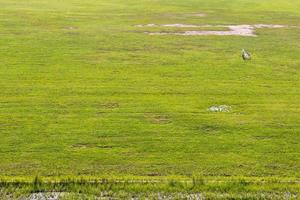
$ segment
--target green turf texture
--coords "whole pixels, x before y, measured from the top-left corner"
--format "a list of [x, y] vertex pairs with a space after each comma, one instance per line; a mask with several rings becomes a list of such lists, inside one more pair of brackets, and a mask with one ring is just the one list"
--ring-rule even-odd
[[[30, 0], [26, 1], [0, 0], [0, 176], [78, 176], [82, 175], [163, 176], [173, 175], [188, 176], [195, 174], [203, 176], [285, 177], [300, 178], [300, 28], [266, 29], [257, 30], [258, 37], [220, 36], [152, 36], [142, 33], [159, 28], [136, 28], [137, 24], [167, 24], [176, 23], [202, 25], [257, 24], [278, 24], [300, 26], [300, 1], [292, 0], [145, 0], [91, 0], [87, 1], [71, 0]], [[232, 107], [231, 113], [211, 113], [206, 109], [213, 105], [228, 105]], [[253, 54], [251, 62], [244, 62], [239, 54], [243, 47]], [[194, 17], [192, 13], [206, 13], [207, 17]]]

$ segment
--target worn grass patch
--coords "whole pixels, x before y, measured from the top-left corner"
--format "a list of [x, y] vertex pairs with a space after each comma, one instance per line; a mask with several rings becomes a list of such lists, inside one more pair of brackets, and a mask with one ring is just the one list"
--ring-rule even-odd
[[43, 198], [48, 199], [52, 198], [61, 199], [109, 199], [113, 198], [122, 199], [129, 199], [133, 198], [138, 199], [225, 199], [297, 199], [299, 196], [299, 185], [296, 180], [286, 179], [241, 178], [223, 178], [219, 177], [218, 179], [201, 177], [186, 178], [178, 177], [158, 179], [146, 178], [125, 178], [121, 179], [105, 178], [100, 179], [83, 177], [75, 179], [71, 178], [63, 179], [44, 179], [40, 177], [36, 177], [31, 181], [25, 179], [13, 180], [3, 179], [0, 183], [0, 197], [7, 199], [20, 199], [24, 198], [39, 199]]
[[[29, 0], [25, 1], [9, 0], [0, 0], [0, 176], [23, 177], [38, 175], [44, 177], [78, 177], [82, 175], [98, 177], [107, 176], [116, 179], [122, 176], [161, 178], [172, 176], [191, 177], [195, 174], [205, 177], [274, 177], [299, 179], [300, 175], [300, 90], [300, 28], [300, 1], [292, 0], [209, 0], [174, 0], [170, 1], [156, 0], [91, 0], [87, 1], [71, 0]], [[207, 198], [220, 194], [220, 198], [253, 199], [269, 195], [278, 195], [284, 198], [286, 186], [293, 196], [297, 184], [290, 186], [272, 183], [272, 190], [264, 190], [260, 193], [263, 180], [258, 183], [240, 186], [222, 185], [212, 181], [196, 190], [181, 190], [191, 194], [205, 193]], [[221, 31], [229, 25], [243, 25], [284, 25], [284, 28], [255, 28], [256, 37], [199, 35], [186, 37], [179, 35], [156, 36], [144, 34], [145, 31], [187, 31], [191, 29]], [[148, 187], [155, 191], [162, 191], [178, 193], [186, 184], [176, 178], [159, 186], [149, 184], [140, 188], [138, 184], [134, 185], [138, 191], [146, 191]], [[164, 25], [180, 24], [185, 25], [209, 25], [209, 27], [135, 27], [150, 23]], [[211, 112], [207, 109], [214, 106], [227, 105], [232, 107], [229, 112]], [[241, 48], [251, 52], [252, 60], [244, 62], [241, 57]], [[92, 186], [93, 194], [100, 190], [97, 186]], [[80, 187], [66, 191], [78, 193]], [[135, 193], [134, 189], [126, 189], [127, 194]], [[122, 192], [125, 186], [116, 184]], [[207, 16], [194, 16], [202, 12]], [[26, 195], [33, 191], [25, 189]], [[278, 186], [281, 192], [274, 192]]]

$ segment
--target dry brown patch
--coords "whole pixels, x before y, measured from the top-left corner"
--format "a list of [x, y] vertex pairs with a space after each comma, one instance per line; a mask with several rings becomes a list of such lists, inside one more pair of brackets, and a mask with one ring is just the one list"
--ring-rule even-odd
[[259, 140], [273, 140], [275, 137], [275, 139], [279, 137], [278, 136], [274, 136], [270, 135], [271, 136], [253, 136], [254, 139]]
[[164, 24], [160, 25], [154, 24], [147, 24], [145, 25], [137, 25], [137, 27], [166, 27], [187, 28], [219, 28], [225, 28], [228, 30], [190, 30], [179, 32], [145, 32], [146, 34], [153, 35], [173, 35], [194, 36], [217, 35], [222, 36], [239, 36], [256, 37], [256, 29], [267, 28], [284, 28], [289, 26], [283, 25], [275, 25], [265, 24], [243, 25], [202, 25], [180, 24]]
[[157, 124], [167, 124], [172, 122], [170, 118], [168, 116], [154, 113], [147, 113], [144, 115], [146, 119], [152, 123]]
[[112, 149], [113, 147], [114, 146], [106, 145], [99, 145], [101, 146], [97, 146], [97, 148], [106, 149]]
[[97, 146], [93, 143], [77, 143], [71, 146], [74, 148], [77, 148], [82, 149], [87, 148], [91, 148]]
[[219, 127], [218, 126], [210, 125], [204, 125], [199, 127], [201, 131], [203, 131], [209, 133], [214, 133], [218, 131], [219, 129]]
[[161, 174], [157, 172], [153, 172], [146, 175], [150, 176], [161, 176]]
[[99, 145], [95, 143], [78, 143], [71, 146], [74, 148], [82, 149], [89, 148], [95, 148], [106, 149], [110, 149], [114, 147], [110, 145]]

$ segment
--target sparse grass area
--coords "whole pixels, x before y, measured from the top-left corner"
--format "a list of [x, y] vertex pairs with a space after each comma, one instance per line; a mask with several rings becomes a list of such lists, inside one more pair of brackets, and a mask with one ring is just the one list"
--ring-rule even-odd
[[142, 34], [145, 33], [166, 32], [164, 33], [181, 33], [183, 32], [192, 30], [197, 31], [228, 31], [228, 28], [224, 27], [195, 27], [191, 28], [181, 27], [139, 27], [134, 29], [134, 32]]
[[108, 178], [96, 179], [91, 177], [71, 178], [53, 178], [43, 180], [42, 178], [36, 177], [33, 181], [28, 179], [9, 179], [9, 181], [3, 179], [0, 183], [2, 189], [0, 191], [0, 198], [10, 197], [16, 199], [26, 198], [36, 195], [40, 195], [49, 196], [54, 194], [58, 195], [62, 199], [96, 199], [100, 197], [105, 199], [114, 198], [128, 199], [135, 198], [142, 199], [146, 198], [151, 199], [157, 199], [161, 197], [176, 199], [224, 199], [228, 198], [235, 199], [297, 199], [300, 187], [299, 182], [292, 180], [276, 178], [269, 179], [257, 178], [233, 178], [215, 177], [206, 178], [200, 177], [186, 178], [178, 177], [174, 178], [167, 177], [159, 179], [155, 179], [147, 177], [133, 178], [128, 177], [121, 179], [116, 177], [107, 179]]
[[[29, 177], [30, 183], [37, 174], [52, 181], [56, 177], [77, 177], [86, 176], [114, 178], [123, 177], [146, 177], [162, 179], [173, 175], [177, 177], [191, 177], [196, 174], [205, 177], [251, 178], [259, 180], [275, 177], [281, 180], [299, 180], [300, 172], [300, 28], [292, 27], [280, 29], [257, 29], [258, 37], [220, 36], [148, 36], [144, 31], [157, 31], [158, 27], [141, 29], [134, 26], [140, 24], [170, 24], [174, 23], [202, 25], [257, 24], [277, 24], [300, 26], [300, 1], [290, 0], [168, 0], [164, 1], [142, 0], [92, 0], [88, 1], [70, 0], [30, 0], [26, 1], [0, 0], [0, 176], [9, 177], [2, 182], [1, 195], [9, 191], [18, 195], [32, 191], [32, 187], [20, 182], [20, 187], [4, 183], [10, 180], [14, 181], [18, 177]], [[194, 190], [182, 183], [179, 178], [173, 183], [169, 181], [152, 186], [136, 184], [122, 185], [121, 191], [131, 194], [137, 190], [143, 191], [182, 192], [199, 192], [209, 196], [219, 194], [240, 195], [242, 189], [245, 193], [243, 198], [247, 198], [248, 192], [254, 195], [261, 195], [265, 192], [273, 196], [299, 193], [299, 184], [269, 183], [266, 190], [257, 183], [244, 186], [231, 187], [224, 183], [230, 189], [223, 192], [212, 188], [219, 188], [218, 184], [206, 182]], [[227, 113], [210, 112], [206, 109], [213, 105], [230, 105], [232, 110]], [[251, 62], [243, 62], [239, 53], [243, 47], [253, 54]], [[98, 191], [106, 186], [88, 183], [84, 190]], [[68, 192], [80, 192], [72, 186], [57, 185]], [[206, 13], [205, 17], [190, 16], [191, 13]], [[177, 31], [179, 28], [162, 28], [161, 31]], [[43, 183], [42, 188], [56, 188], [51, 184]]]

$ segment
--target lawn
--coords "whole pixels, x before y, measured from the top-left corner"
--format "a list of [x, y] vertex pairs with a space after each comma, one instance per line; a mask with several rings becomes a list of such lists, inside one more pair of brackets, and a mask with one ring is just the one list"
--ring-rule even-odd
[[[197, 176], [210, 178], [217, 177], [274, 178], [288, 180], [299, 180], [300, 174], [300, 1], [292, 0], [135, 0], [91, 0], [87, 1], [71, 0], [30, 0], [26, 1], [10, 0], [0, 0], [0, 176], [6, 179], [42, 177], [133, 177], [160, 178], [174, 176], [182, 178]], [[256, 30], [257, 37], [227, 36], [204, 36], [148, 35], [146, 31], [165, 31], [166, 28], [153, 27], [136, 27], [145, 24], [182, 24], [205, 25], [278, 24], [287, 26], [279, 29], [262, 28]], [[215, 105], [227, 105], [231, 107], [230, 112], [210, 112], [208, 108]], [[244, 62], [240, 54], [243, 47], [252, 53], [252, 60]], [[167, 28], [171, 32], [181, 28]], [[195, 16], [202, 12], [205, 16]]]

